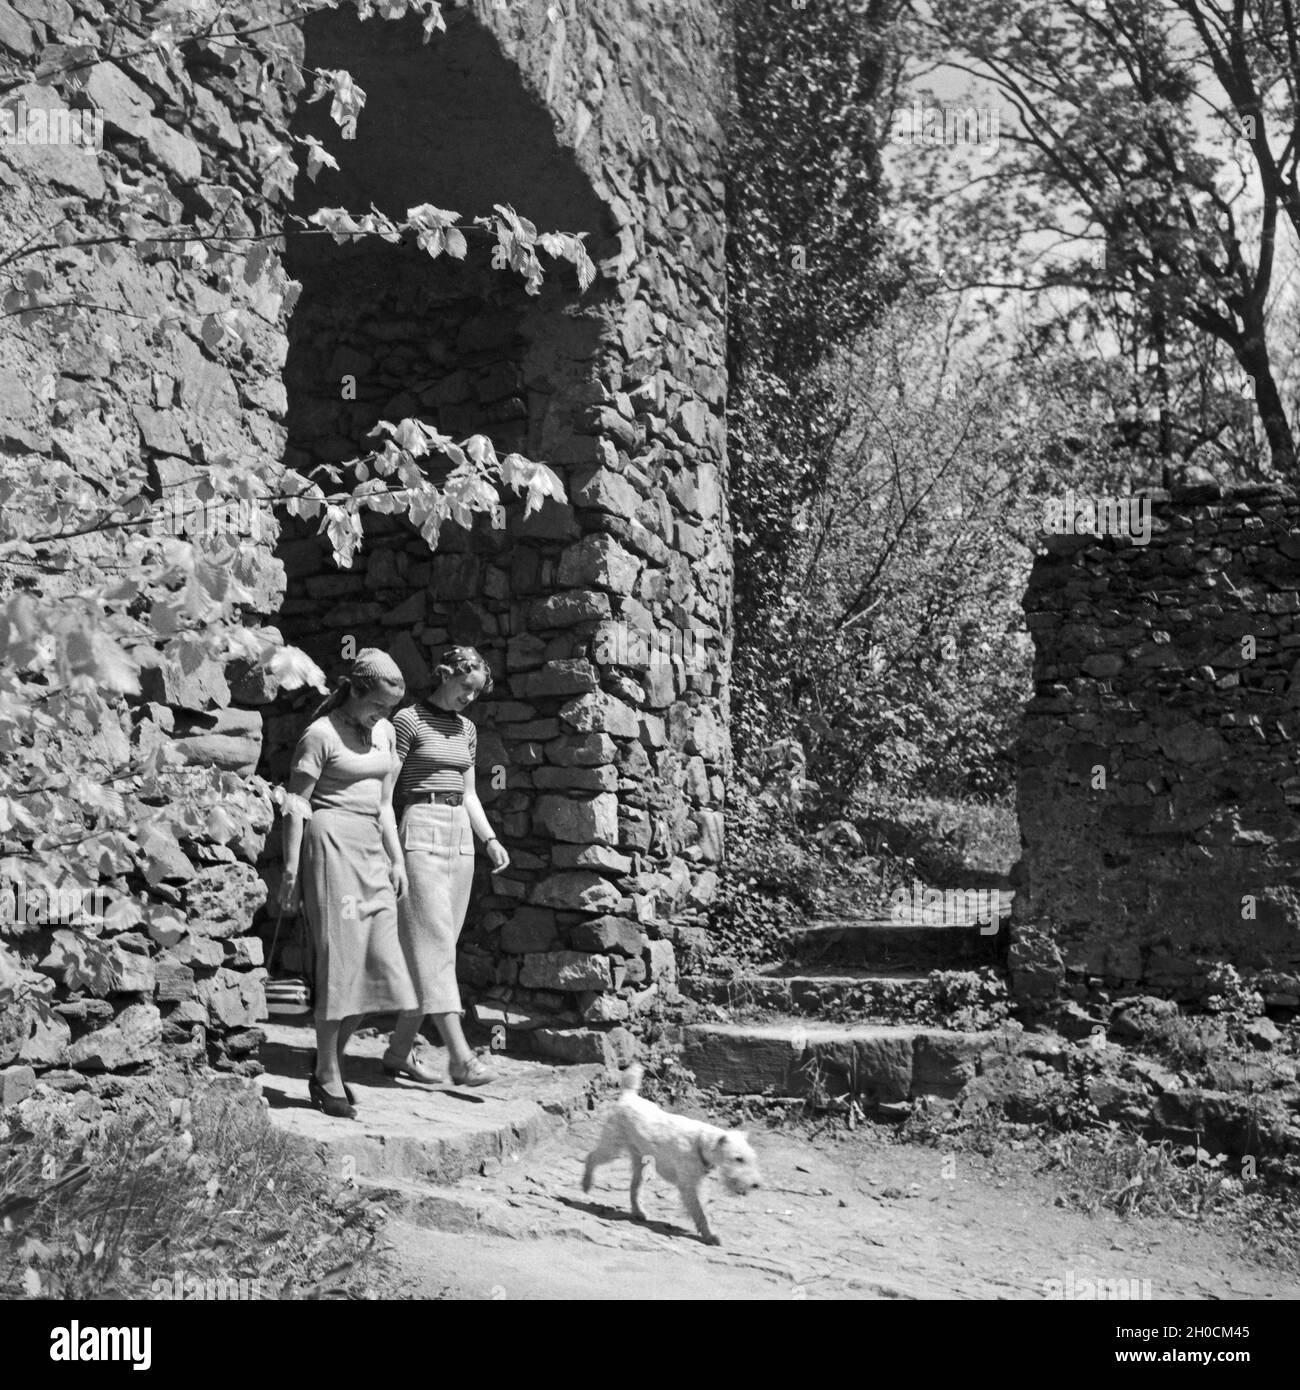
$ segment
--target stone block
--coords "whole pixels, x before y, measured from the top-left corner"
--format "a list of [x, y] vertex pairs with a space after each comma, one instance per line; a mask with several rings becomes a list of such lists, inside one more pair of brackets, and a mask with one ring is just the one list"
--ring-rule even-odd
[[8, 4], [0, 4], [0, 46], [23, 57], [33, 57], [37, 50], [37, 42], [30, 25]]
[[39, 1017], [22, 1008], [11, 1006], [5, 1011], [13, 1016], [5, 1021], [16, 1025], [19, 1044], [16, 1050], [6, 1046], [0, 1050], [0, 1056], [8, 1054], [9, 1060], [45, 1066], [66, 1066], [71, 1038], [71, 1028], [63, 1018], [56, 1015], [46, 1018]]
[[533, 785], [540, 790], [604, 791], [611, 792], [618, 788], [618, 772], [611, 764], [597, 767], [538, 767], [533, 774]]
[[589, 467], [577, 471], [573, 478], [570, 495], [575, 507], [597, 510], [626, 518], [633, 518], [642, 498], [629, 481], [618, 473], [604, 466]]
[[252, 936], [233, 939], [227, 939], [222, 942], [224, 950], [224, 964], [231, 969], [257, 968], [265, 964], [263, 943], [259, 937]]
[[136, 1003], [128, 1006], [110, 1022], [79, 1039], [68, 1048], [67, 1065], [82, 1070], [111, 1071], [153, 1060], [158, 1054], [162, 1036], [161, 1014], [153, 1003]]
[[218, 710], [207, 717], [201, 726], [192, 720], [177, 724], [177, 732], [173, 737], [174, 747], [185, 763], [212, 767], [246, 776], [253, 775], [261, 754], [263, 730], [262, 716], [259, 711], [232, 707]]
[[601, 692], [594, 692], [570, 701], [561, 707], [559, 715], [560, 722], [577, 733], [605, 733], [624, 738], [638, 738], [641, 731], [641, 719], [637, 712], [623, 702]]
[[556, 582], [565, 587], [604, 589], [619, 595], [633, 594], [641, 562], [610, 537], [591, 534], [565, 550], [562, 554]]
[[804, 1057], [804, 1045], [775, 1029], [762, 1031], [720, 1026], [704, 1028], [691, 1027], [686, 1030], [683, 1063], [702, 1087], [716, 1087], [726, 1094], [759, 1094], [770, 1091], [778, 1095], [803, 1095], [806, 1083], [799, 1069]]
[[629, 919], [610, 915], [606, 915], [592, 921], [580, 923], [568, 929], [568, 937], [571, 945], [578, 950], [591, 952], [614, 953], [630, 957], [640, 957], [647, 945], [643, 931], [638, 923]]
[[538, 699], [588, 693], [597, 690], [598, 684], [596, 673], [590, 662], [585, 659], [548, 661], [542, 668], [527, 675], [524, 680], [524, 693], [527, 699]]
[[583, 735], [563, 735], [547, 743], [545, 750], [548, 761], [557, 767], [584, 766], [597, 766], [613, 762], [618, 747], [609, 735], [604, 733], [588, 733]]
[[231, 693], [222, 664], [207, 658], [200, 658], [188, 672], [177, 661], [167, 660], [143, 670], [140, 677], [142, 698], [174, 707], [200, 712], [227, 706], [230, 702]]
[[608, 990], [611, 984], [608, 963], [604, 957], [573, 951], [525, 954], [519, 978], [521, 985], [527, 988], [568, 991]]
[[[106, 188], [96, 155], [91, 151], [71, 145], [47, 144], [20, 144], [7, 140], [0, 148], [0, 157], [15, 171], [22, 182], [30, 186], [48, 184], [96, 201], [104, 197]], [[70, 109], [53, 86], [26, 83], [5, 91], [6, 106], [11, 109], [21, 106], [29, 111], [38, 110], [65, 112]], [[0, 13], [0, 44], [15, 40], [22, 46], [24, 25], [9, 10], [9, 21]], [[32, 422], [29, 412], [25, 422]]]
[[666, 981], [671, 982], [676, 980], [677, 974], [676, 961], [672, 943], [666, 940], [649, 941], [642, 955], [647, 969], [647, 979], [653, 982]]
[[586, 1027], [562, 1029], [540, 1028], [529, 1035], [532, 1049], [535, 1054], [553, 1060], [568, 1063], [601, 1063], [611, 1070], [621, 1069], [631, 1063], [636, 1054], [635, 1038], [625, 1029], [617, 1027], [607, 1030]]
[[266, 901], [266, 886], [253, 867], [240, 863], [223, 863], [201, 870], [185, 889], [190, 935], [223, 939], [247, 934], [255, 913]]
[[106, 123], [141, 141], [156, 161], [184, 182], [195, 182], [202, 176], [202, 163], [198, 145], [153, 116], [153, 104], [149, 95], [113, 63], [105, 61], [93, 65], [84, 84], [85, 94], [102, 114]]
[[591, 868], [618, 875], [631, 873], [633, 866], [632, 859], [604, 845], [588, 845], [557, 843], [552, 851], [551, 862], [555, 869]]
[[159, 957], [160, 962], [169, 956], [176, 964], [194, 968], [211, 969], [221, 965], [225, 959], [222, 940], [189, 934], [170, 948], [164, 957]]
[[604, 793], [586, 800], [556, 795], [544, 795], [537, 799], [533, 817], [535, 830], [554, 839], [585, 844], [593, 843], [614, 844], [617, 838], [617, 797], [611, 793]]
[[[158, 1003], [175, 1003], [196, 998], [196, 983], [193, 969], [175, 958], [174, 952], [166, 952], [155, 959], [155, 998]], [[201, 944], [217, 955], [217, 960], [212, 961], [213, 966], [220, 962], [220, 943], [204, 940]]]
[[623, 897], [615, 886], [597, 873], [587, 870], [576, 870], [553, 874], [535, 885], [529, 893], [530, 904], [566, 910], [601, 911], [619, 907]]
[[206, 1007], [210, 1022], [224, 1029], [232, 1029], [248, 1027], [268, 1017], [262, 976], [223, 969], [218, 970], [213, 977], [198, 981], [196, 988], [197, 999]]
[[601, 591], [588, 589], [574, 589], [553, 595], [532, 605], [528, 620], [530, 629], [566, 628], [582, 623], [607, 619], [611, 612], [609, 596]]
[[631, 1011], [628, 1001], [613, 994], [588, 992], [578, 996], [578, 1014], [583, 1021], [589, 1023], [600, 1023], [619, 1022], [627, 1019], [630, 1015]]
[[913, 1094], [925, 1094], [946, 1098], [954, 1097], [978, 1074], [982, 1057], [997, 1047], [982, 1035], [932, 1031], [917, 1032], [913, 1051]]
[[[0, 1109], [16, 1105], [27, 1098], [35, 1088], [36, 1074], [32, 1066], [21, 1065], [0, 1068]], [[0, 21], [0, 44], [4, 41], [3, 25]]]

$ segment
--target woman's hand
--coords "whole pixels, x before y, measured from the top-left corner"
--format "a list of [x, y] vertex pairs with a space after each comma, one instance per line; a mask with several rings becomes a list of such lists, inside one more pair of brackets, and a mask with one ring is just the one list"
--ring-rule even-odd
[[404, 864], [401, 860], [392, 860], [390, 864], [390, 880], [397, 898], [403, 898], [408, 890], [408, 879]]
[[493, 838], [486, 844], [486, 852], [492, 864], [492, 873], [499, 872], [509, 866], [510, 858], [506, 850], [499, 840]]
[[278, 901], [281, 912], [286, 915], [294, 915], [299, 909], [300, 897], [298, 880], [296, 872], [285, 872], [282, 876]]

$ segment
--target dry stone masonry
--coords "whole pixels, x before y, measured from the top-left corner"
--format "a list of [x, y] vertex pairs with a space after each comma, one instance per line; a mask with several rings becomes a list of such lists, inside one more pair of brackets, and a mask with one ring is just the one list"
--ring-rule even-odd
[[[346, 637], [392, 649], [419, 693], [438, 645], [471, 641], [489, 656], [499, 687], [480, 709], [480, 788], [515, 862], [509, 874], [481, 880], [462, 955], [463, 983], [480, 1019], [549, 1057], [606, 1061], [628, 1056], [638, 1018], [674, 996], [679, 955], [714, 888], [721, 852], [731, 572], [725, 504], [724, 239], [719, 18], [704, 0], [665, 7], [638, 0], [555, 5], [447, 5], [448, 32], [423, 45], [418, 20], [387, 22], [332, 10], [274, 30], [309, 66], [348, 68], [369, 94], [354, 140], [346, 141], [265, 52], [212, 41], [186, 47], [174, 62], [146, 53], [93, 63], [80, 90], [30, 83], [5, 98], [102, 115], [104, 148], [0, 147], [0, 211], [12, 246], [69, 214], [81, 240], [120, 233], [138, 215], [161, 237], [144, 255], [69, 245], [54, 260], [67, 294], [104, 305], [62, 333], [47, 319], [11, 320], [0, 344], [0, 441], [9, 468], [68, 463], [106, 495], [191, 496], [212, 463], [269, 458], [301, 471], [364, 453], [375, 421], [416, 415], [461, 438], [476, 430], [557, 470], [570, 496], [527, 519], [511, 504], [503, 528], [445, 526], [436, 555], [404, 526], [376, 517], [354, 570], [338, 572], [309, 528], [265, 514], [231, 572], [250, 594], [245, 613], [337, 669]], [[80, 1085], [79, 1071], [130, 1068], [171, 1055], [254, 1072], [265, 1009], [266, 878], [275, 883], [279, 836], [269, 792], [303, 723], [304, 701], [275, 701], [242, 665], [197, 660], [184, 670], [156, 667], [119, 727], [71, 732], [102, 741], [105, 765], [173, 741], [193, 765], [227, 770], [261, 807], [227, 844], [192, 825], [150, 879], [125, 864], [106, 887], [182, 914], [187, 932], [168, 946], [133, 927], [112, 943], [120, 967], [91, 982], [61, 977], [56, 1028], [0, 1027], [0, 1070], [18, 1087], [30, 1069]], [[289, 235], [286, 253], [219, 266], [161, 236], [182, 218], [251, 238], [285, 229], [287, 213], [371, 202], [397, 215], [425, 201], [473, 217], [508, 203], [543, 230], [583, 232], [600, 274], [585, 293], [555, 261], [536, 297], [474, 241], [466, 262], [434, 262], [413, 249]], [[14, 71], [80, 42], [107, 46], [113, 8], [90, 0], [0, 2], [0, 48]], [[251, 312], [242, 345], [158, 314], [217, 315], [233, 303]], [[340, 162], [313, 184], [296, 173], [290, 137], [314, 133]], [[53, 932], [41, 927], [11, 941], [33, 965], [49, 959]], [[97, 543], [87, 536], [81, 556], [93, 573]]]
[[[400, 661], [413, 694], [427, 692], [437, 650], [450, 641], [477, 646], [491, 662], [497, 689], [480, 705], [478, 787], [514, 861], [505, 875], [482, 874], [462, 944], [460, 972], [477, 1021], [542, 1055], [573, 1061], [626, 1059], [636, 1017], [676, 997], [676, 950], [712, 896], [722, 844], [730, 574], [724, 503], [723, 241], [719, 85], [704, 60], [716, 41], [703, 8], [601, 5], [532, 32], [515, 11], [488, 11], [486, 27], [463, 23], [429, 49], [412, 40], [413, 26], [363, 24], [340, 10], [307, 24], [307, 62], [318, 69], [345, 65], [370, 96], [356, 140], [339, 140], [314, 106], [300, 112], [300, 130], [323, 141], [340, 164], [310, 191], [317, 200], [397, 214], [423, 201], [469, 211], [509, 202], [540, 226], [582, 231], [601, 274], [586, 292], [559, 278], [533, 298], [473, 248], [465, 263], [435, 264], [415, 248], [295, 245], [288, 262], [304, 287], [289, 335], [289, 463], [303, 472], [364, 454], [377, 421], [416, 416], [457, 437], [483, 432], [497, 448], [543, 460], [562, 476], [570, 501], [524, 518], [522, 504], [506, 506], [503, 526], [445, 527], [435, 555], [405, 523], [375, 519], [356, 571], [338, 573], [317, 537], [288, 530], [280, 551], [290, 578], [280, 628], [330, 670], [346, 650], [378, 644]], [[278, 779], [303, 721], [300, 700], [270, 718], [265, 770]]]
[[1011, 963], [1015, 990], [1022, 1000], [1043, 1001], [1066, 990], [1081, 999], [1089, 982], [1198, 1000], [1214, 962], [1230, 962], [1261, 989], [1268, 1004], [1293, 1009], [1300, 1000], [1300, 506], [1293, 492], [1241, 487], [1223, 494], [1211, 487], [1154, 495], [1150, 545], [1115, 537], [1053, 536], [1034, 567], [1024, 607], [1036, 644], [1036, 695], [1027, 708], [1019, 755], [1018, 801], [1025, 874], [1015, 901]]
[[[228, 275], [161, 239], [141, 254], [106, 245], [69, 244], [44, 262], [50, 283], [69, 298], [100, 306], [61, 328], [56, 315], [8, 318], [0, 342], [0, 442], [6, 470], [74, 469], [102, 499], [192, 497], [208, 465], [219, 459], [278, 459], [284, 445], [282, 371], [287, 345], [275, 276], [245, 278], [242, 256]], [[242, 1069], [260, 1042], [264, 1011], [262, 941], [250, 930], [266, 888], [254, 866], [273, 818], [267, 785], [253, 776], [261, 748], [261, 715], [242, 698], [233, 671], [199, 658], [186, 670], [158, 667], [146, 673], [142, 698], [114, 724], [66, 731], [108, 769], [145, 758], [161, 742], [172, 742], [189, 764], [222, 769], [256, 793], [248, 820], [233, 839], [218, 844], [197, 824], [164, 850], [141, 843], [139, 861], [112, 864], [102, 886], [112, 898], [137, 902], [142, 912], [165, 904], [185, 919], [186, 934], [165, 948], [134, 914], [111, 938], [111, 961], [88, 978], [58, 964], [58, 928], [21, 924], [7, 944], [59, 981], [53, 1020], [35, 1026], [19, 1007], [0, 1023], [0, 1073], [9, 1099], [39, 1071], [55, 1084], [84, 1085], [83, 1072], [105, 1073], [171, 1056]], [[270, 172], [269, 157], [292, 111], [283, 91], [262, 88], [263, 54], [213, 43], [174, 65], [144, 53], [90, 66], [81, 90], [64, 97], [56, 84], [25, 83], [6, 93], [5, 104], [35, 110], [76, 109], [102, 118], [102, 150], [13, 142], [0, 146], [0, 213], [6, 247], [42, 242], [65, 214], [80, 243], [121, 234], [133, 215], [160, 237], [183, 218], [250, 234], [278, 231], [289, 186]], [[114, 9], [91, 0], [22, 0], [0, 6], [0, 57], [11, 75], [78, 44], [105, 42]], [[283, 568], [270, 552], [276, 523], [267, 515], [262, 542], [252, 539], [231, 561], [231, 577], [248, 589], [247, 621], [273, 616], [284, 592]], [[158, 324], [159, 314], [206, 314], [234, 303], [250, 310], [244, 346], [237, 354], [221, 356], [186, 326]], [[40, 580], [47, 594], [74, 591], [96, 567], [102, 542], [88, 534], [72, 552], [85, 568]], [[9, 838], [2, 853], [21, 853], [21, 840]], [[141, 863], [152, 854], [157, 869], [147, 878]]]

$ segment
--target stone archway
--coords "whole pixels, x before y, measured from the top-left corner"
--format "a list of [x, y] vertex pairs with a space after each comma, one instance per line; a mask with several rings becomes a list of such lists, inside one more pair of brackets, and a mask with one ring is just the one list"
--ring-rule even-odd
[[[483, 1006], [480, 1022], [498, 1017], [509, 1025], [555, 1024], [559, 1053], [575, 1051], [563, 1031], [583, 1022], [571, 994], [598, 999], [618, 984], [605, 956], [569, 949], [594, 910], [633, 907], [618, 886], [595, 871], [628, 874], [634, 861], [621, 853], [613, 738], [561, 727], [559, 707], [598, 689], [588, 649], [611, 604], [596, 588], [605, 556], [598, 543], [585, 561], [566, 552], [596, 529], [570, 506], [547, 505], [527, 521], [515, 502], [501, 531], [481, 517], [471, 533], [446, 524], [435, 555], [404, 521], [372, 516], [356, 570], [339, 572], [310, 527], [289, 528], [281, 545], [289, 586], [279, 619], [284, 636], [332, 672], [340, 663], [343, 640], [387, 648], [404, 667], [411, 695], [428, 689], [433, 656], [448, 641], [472, 643], [490, 660], [499, 689], [480, 712], [480, 784], [485, 805], [512, 849], [512, 871], [480, 883], [462, 941], [461, 973], [470, 990], [495, 991], [500, 1007]], [[297, 240], [286, 261], [303, 288], [293, 316], [286, 367], [288, 463], [301, 471], [363, 454], [376, 421], [417, 415], [458, 438], [481, 431], [498, 447], [546, 460], [574, 490], [575, 474], [603, 458], [600, 440], [580, 430], [584, 415], [605, 393], [598, 383], [615, 292], [601, 280], [580, 295], [573, 272], [554, 268], [539, 296], [528, 296], [517, 276], [491, 269], [486, 238], [460, 263], [373, 241], [340, 246], [325, 237]], [[299, 129], [327, 143], [342, 167], [304, 197], [304, 212], [325, 203], [398, 215], [426, 201], [470, 216], [509, 202], [541, 227], [586, 232], [593, 257], [616, 251], [605, 208], [572, 158], [556, 141], [551, 117], [483, 28], [463, 21], [433, 49], [422, 47], [407, 24], [363, 24], [341, 13], [322, 13], [306, 26], [306, 63], [313, 68], [344, 67], [370, 95], [355, 142], [336, 139], [320, 106], [303, 107]], [[265, 766], [280, 777], [303, 719], [300, 707], [271, 719]], [[549, 870], [553, 891], [538, 895]]]
[[[309, 68], [345, 68], [368, 95], [354, 142], [338, 139], [323, 104], [302, 104], [295, 131], [318, 137], [342, 167], [299, 189], [301, 212], [332, 205], [399, 215], [424, 202], [474, 217], [506, 202], [541, 228], [583, 233], [601, 275], [582, 295], [571, 270], [556, 265], [539, 296], [527, 296], [518, 277], [492, 269], [483, 242], [462, 262], [432, 261], [417, 248], [294, 237], [287, 264], [303, 287], [290, 325], [286, 373], [289, 465], [301, 469], [357, 456], [377, 419], [418, 415], [459, 438], [475, 431], [545, 462], [563, 478], [570, 499], [523, 519], [521, 502], [508, 508], [505, 530], [444, 528], [436, 555], [403, 524], [373, 517], [356, 570], [337, 572], [309, 526], [288, 527], [279, 548], [289, 579], [279, 623], [285, 638], [336, 670], [343, 636], [393, 651], [416, 693], [428, 683], [430, 656], [449, 639], [479, 645], [492, 664], [498, 687], [479, 707], [479, 786], [513, 860], [509, 874], [481, 879], [461, 946], [461, 975], [479, 1023], [503, 1023], [512, 1042], [563, 1060], [614, 1060], [631, 1052], [626, 1022], [676, 1000], [677, 952], [697, 946], [722, 847], [731, 566], [725, 505], [722, 150], [716, 32], [701, 9], [641, 18], [618, 4], [616, 16], [526, 13], [511, 7], [447, 11], [448, 30], [426, 48], [416, 21], [361, 23], [337, 11], [314, 14], [304, 27]], [[281, 777], [308, 702], [280, 704], [266, 724], [265, 774]], [[656, 105], [664, 89], [685, 93], [677, 116]]]

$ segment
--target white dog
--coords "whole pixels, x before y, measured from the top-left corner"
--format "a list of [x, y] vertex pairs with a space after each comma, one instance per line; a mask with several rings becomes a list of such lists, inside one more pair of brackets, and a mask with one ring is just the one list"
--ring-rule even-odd
[[729, 1191], [743, 1196], [762, 1184], [756, 1158], [745, 1132], [728, 1130], [671, 1114], [636, 1094], [642, 1078], [642, 1068], [634, 1063], [623, 1074], [620, 1095], [604, 1126], [597, 1147], [587, 1156], [582, 1190], [589, 1193], [596, 1168], [627, 1152], [632, 1160], [630, 1195], [633, 1217], [640, 1222], [647, 1219], [639, 1201], [646, 1167], [652, 1162], [662, 1176], [675, 1185], [705, 1244], [721, 1244], [710, 1228], [699, 1198], [699, 1187], [705, 1176], [716, 1168]]

